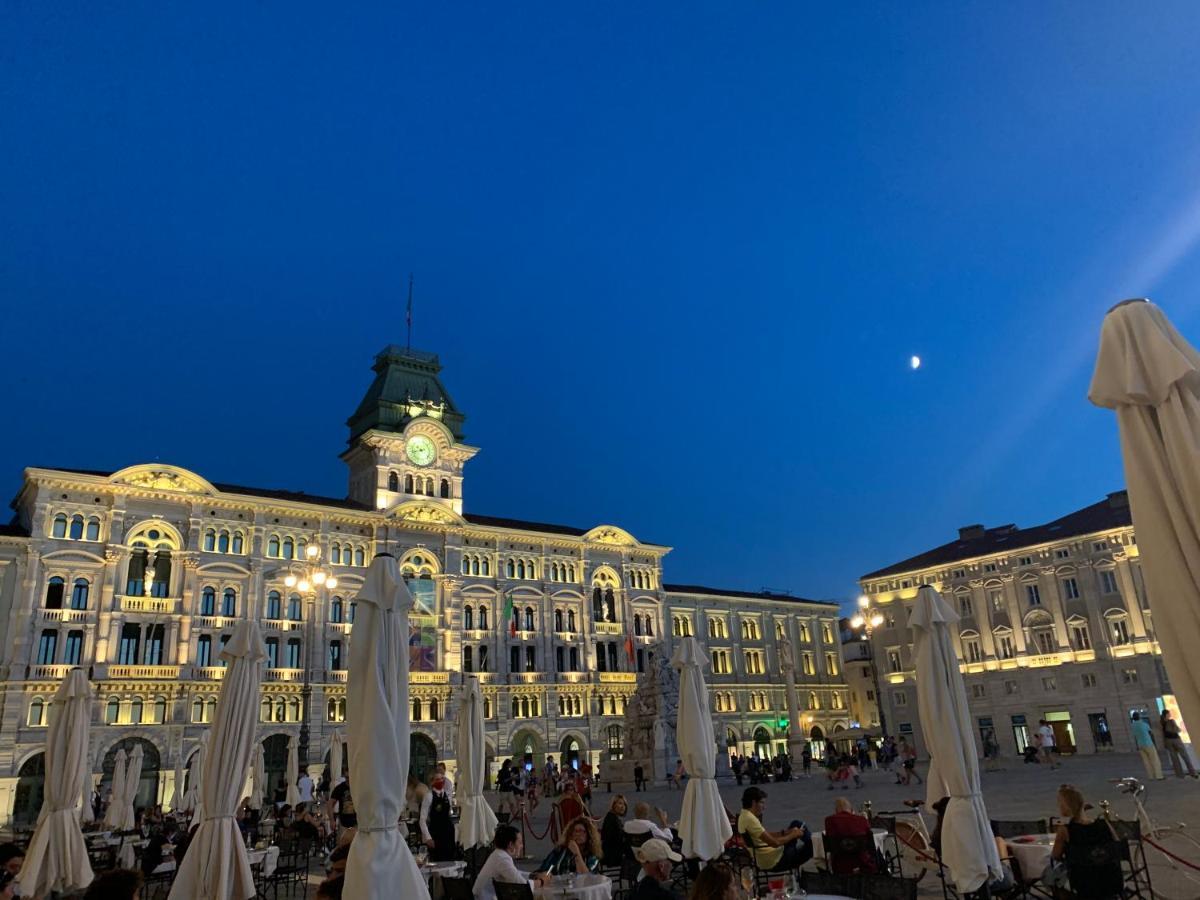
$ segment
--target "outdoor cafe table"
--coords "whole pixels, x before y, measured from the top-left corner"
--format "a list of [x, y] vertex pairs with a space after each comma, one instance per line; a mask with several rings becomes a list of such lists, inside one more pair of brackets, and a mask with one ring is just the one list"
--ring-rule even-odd
[[1006, 844], [1012, 856], [1019, 865], [1024, 880], [1028, 882], [1038, 879], [1044, 871], [1051, 858], [1055, 835], [1051, 834], [1032, 834], [1006, 839]]
[[[817, 831], [812, 833], [813, 851], [813, 860], [819, 860], [824, 859], [826, 855], [823, 843], [823, 832]], [[888, 830], [881, 828], [872, 828], [872, 835], [876, 847], [881, 853], [885, 852], [885, 840], [888, 835]]]
[[555, 876], [550, 884], [533, 889], [534, 900], [612, 900], [612, 880], [603, 874], [588, 874], [586, 875], [573, 875]]

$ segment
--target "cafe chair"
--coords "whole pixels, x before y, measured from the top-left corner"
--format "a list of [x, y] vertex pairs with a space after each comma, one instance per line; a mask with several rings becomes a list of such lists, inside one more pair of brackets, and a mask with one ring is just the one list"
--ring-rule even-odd
[[446, 900], [474, 900], [473, 893], [473, 879], [466, 877], [457, 878], [443, 877], [441, 881], [442, 895]]
[[492, 881], [496, 892], [497, 900], [533, 900], [533, 894], [532, 889], [528, 883], [520, 884], [514, 884], [497, 881]]
[[1043, 818], [1042, 819], [1020, 820], [1000, 820], [994, 819], [990, 821], [992, 832], [995, 836], [1006, 839], [1029, 835], [1047, 834], [1051, 832], [1049, 819]]

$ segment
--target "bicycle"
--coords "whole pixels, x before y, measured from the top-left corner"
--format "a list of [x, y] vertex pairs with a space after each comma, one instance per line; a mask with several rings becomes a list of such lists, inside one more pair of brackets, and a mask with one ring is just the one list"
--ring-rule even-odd
[[[899, 875], [920, 882], [931, 866], [935, 868], [939, 865], [937, 856], [933, 849], [931, 833], [927, 827], [922, 809], [926, 802], [919, 800], [904, 800], [905, 809], [879, 811], [873, 815], [870, 800], [863, 804], [865, 814], [874, 827], [886, 827], [893, 839], [894, 853], [885, 853], [885, 860], [889, 868]], [[891, 819], [890, 828], [886, 821]]]
[[[1146, 864], [1154, 897], [1164, 900], [1194, 900], [1200, 896], [1200, 841], [1190, 833], [1186, 824], [1182, 822], [1163, 826], [1157, 825], [1150, 816], [1144, 800], [1145, 787], [1137, 778], [1110, 779], [1120, 792], [1130, 796], [1134, 804], [1142, 841], [1150, 850], [1144, 851]], [[1111, 811], [1111, 804], [1106, 800], [1100, 803], [1105, 819], [1120, 821]]]

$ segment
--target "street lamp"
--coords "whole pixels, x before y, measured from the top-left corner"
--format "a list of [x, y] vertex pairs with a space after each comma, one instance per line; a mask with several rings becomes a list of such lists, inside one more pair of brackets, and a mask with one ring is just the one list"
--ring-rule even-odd
[[305, 621], [305, 648], [303, 661], [303, 671], [301, 721], [297, 751], [299, 767], [303, 770], [308, 764], [308, 755], [310, 736], [311, 666], [313, 639], [314, 602], [320, 589], [335, 589], [338, 580], [321, 566], [322, 549], [315, 536], [313, 540], [306, 544], [304, 558], [289, 566], [284, 582], [287, 587], [298, 591], [306, 605], [308, 614]]
[[869, 599], [866, 595], [858, 597], [858, 605], [861, 611], [851, 618], [850, 625], [853, 630], [859, 632], [860, 640], [866, 641], [869, 652], [870, 667], [880, 721], [881, 736], [887, 736], [887, 727], [882, 694], [880, 688], [879, 676], [873, 646], [870, 640], [874, 630], [883, 624], [885, 620], [883, 615], [876, 610], [872, 610]]

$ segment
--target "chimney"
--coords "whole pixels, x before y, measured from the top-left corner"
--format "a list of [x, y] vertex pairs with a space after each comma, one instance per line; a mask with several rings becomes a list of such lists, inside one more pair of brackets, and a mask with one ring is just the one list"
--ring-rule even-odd
[[985, 527], [981, 524], [974, 524], [959, 528], [959, 538], [964, 541], [975, 540], [984, 537], [985, 533]]
[[1110, 508], [1117, 509], [1129, 507], [1128, 495], [1126, 490], [1120, 490], [1120, 491], [1109, 493], [1107, 497]]

